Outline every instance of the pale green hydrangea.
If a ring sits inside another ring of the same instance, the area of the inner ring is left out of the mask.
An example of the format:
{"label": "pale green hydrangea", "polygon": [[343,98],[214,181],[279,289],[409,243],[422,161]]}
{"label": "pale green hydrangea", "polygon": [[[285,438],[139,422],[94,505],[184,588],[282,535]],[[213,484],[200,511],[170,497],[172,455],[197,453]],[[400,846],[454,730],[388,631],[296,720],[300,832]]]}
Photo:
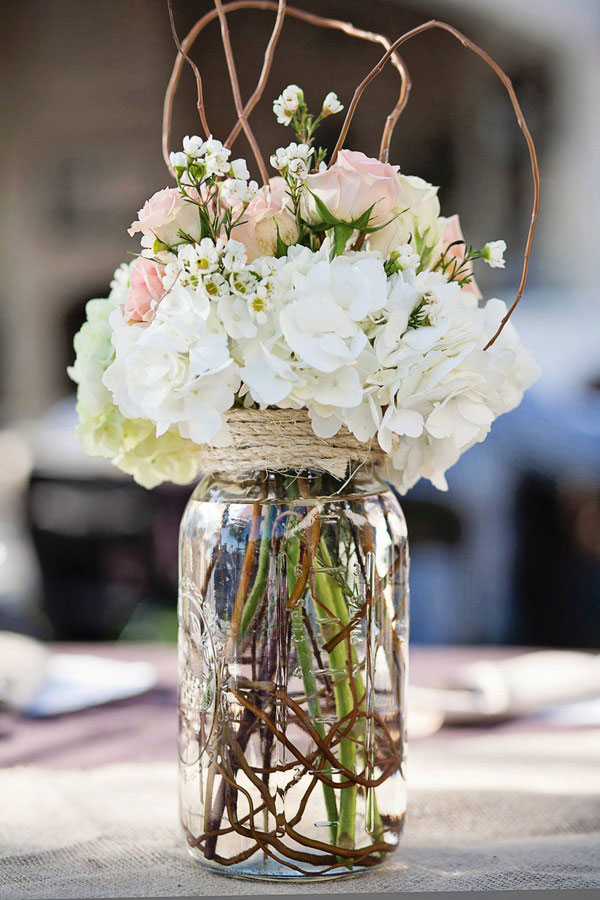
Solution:
{"label": "pale green hydrangea", "polygon": [[85,452],[89,455],[106,458],[144,487],[150,489],[165,481],[186,485],[195,479],[198,469],[198,446],[190,440],[182,438],[175,428],[158,437],[154,426],[150,421],[125,418],[114,403],[111,393],[102,382],[103,373],[114,360],[114,349],[111,338],[112,332],[108,319],[111,312],[126,301],[129,282],[129,265],[123,264],[115,273],[108,298],[90,300],[86,306],[86,321],[74,339],[76,358],[74,365],[68,371],[69,375],[77,384],[77,411],[79,418],[77,434]]}

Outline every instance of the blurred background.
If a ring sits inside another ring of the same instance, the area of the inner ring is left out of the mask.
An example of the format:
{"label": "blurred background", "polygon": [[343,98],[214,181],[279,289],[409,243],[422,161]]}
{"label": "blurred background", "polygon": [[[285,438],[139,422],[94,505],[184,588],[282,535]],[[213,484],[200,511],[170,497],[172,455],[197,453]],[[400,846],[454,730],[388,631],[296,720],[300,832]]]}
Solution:
{"label": "blurred background", "polygon": [[[0,310],[0,628],[64,640],[173,640],[175,633],[177,528],[189,490],[165,486],[149,494],[105,463],[85,457],[75,439],[74,390],[64,371],[73,358],[72,342],[90,298],[106,296],[112,272],[136,247],[125,231],[148,196],[171,183],[160,149],[162,99],[175,55],[165,0],[10,0],[3,4],[3,52],[0,59],[4,127],[0,136],[2,183]],[[595,0],[382,0],[368,4],[354,0],[298,0],[304,8],[394,37],[433,16],[448,20],[489,51],[511,76],[537,145],[542,176],[542,208],[527,292],[513,321],[542,366],[542,377],[517,411],[497,421],[487,442],[469,451],[449,474],[450,491],[445,495],[422,483],[403,501],[412,542],[412,629],[415,642],[600,647],[600,309],[597,273],[600,193],[598,97],[600,93],[600,4]],[[445,33],[429,33],[408,44],[403,51],[414,82],[411,98],[393,139],[390,160],[438,185],[444,215],[460,212],[465,237],[475,245],[503,237],[509,247],[507,269],[477,274],[483,293],[513,299],[532,200],[526,148],[505,93],[488,68]],[[266,92],[252,120],[264,149],[287,143],[291,136],[275,123],[270,102],[288,83],[301,84],[312,109],[333,89],[347,106],[355,85],[382,55],[374,46],[288,19]],[[225,137],[235,117],[217,25],[210,25],[193,50],[204,77],[208,116],[217,137]],[[397,96],[396,73],[389,67],[367,92],[346,144],[376,156],[382,125]],[[230,19],[244,98],[256,82],[274,13],[241,11]],[[176,105],[172,146],[198,130],[193,76],[186,67]],[[180,36],[212,5],[206,0],[173,0]],[[322,142],[332,146],[342,120],[329,119],[322,130]],[[235,153],[251,156],[241,139]]]}

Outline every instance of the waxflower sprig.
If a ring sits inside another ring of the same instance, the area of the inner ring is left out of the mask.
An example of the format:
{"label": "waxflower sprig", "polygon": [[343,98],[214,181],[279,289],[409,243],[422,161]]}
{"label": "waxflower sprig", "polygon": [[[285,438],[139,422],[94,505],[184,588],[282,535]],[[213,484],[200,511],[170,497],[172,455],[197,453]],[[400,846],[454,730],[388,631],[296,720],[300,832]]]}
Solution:
{"label": "waxflower sprig", "polygon": [[[216,241],[223,232],[228,238],[233,227],[241,221],[243,212],[258,190],[257,182],[250,180],[246,162],[242,159],[228,160],[232,152],[220,142],[211,138],[205,141],[196,136],[192,137],[186,136],[183,142],[183,150],[169,156],[174,170],[179,190],[185,200],[197,207],[200,226],[200,240],[208,237]],[[195,236],[181,232],[183,242],[193,240]],[[156,249],[173,251],[173,246],[162,246]]]}
{"label": "waxflower sprig", "polygon": [[[278,123],[287,126],[292,125],[298,144],[312,147],[317,129],[324,119],[342,111],[344,108],[334,91],[330,91],[325,97],[319,115],[310,114],[306,103],[303,90],[299,86],[292,84],[285,88],[281,95],[274,101],[273,107]],[[318,171],[327,154],[327,149],[319,147],[314,150],[312,161],[313,171]]]}
{"label": "waxflower sprig", "polygon": [[[467,245],[464,240],[456,240],[443,249],[440,256],[433,269],[442,272],[449,282],[455,281],[462,286],[470,284],[472,280],[472,266],[473,262],[480,259],[487,263],[491,268],[505,268],[504,253],[506,249],[506,243],[502,241],[487,242],[483,248],[477,249],[471,245]],[[457,255],[457,248],[461,249]]]}
{"label": "waxflower sprig", "polygon": [[314,138],[315,131],[324,119],[342,111],[344,107],[333,90],[327,94],[323,102],[321,110],[318,115],[310,114],[306,103],[303,90],[294,83],[286,87],[282,93],[273,103],[273,110],[277,118],[278,123],[287,126],[292,125],[299,143],[311,144]]}

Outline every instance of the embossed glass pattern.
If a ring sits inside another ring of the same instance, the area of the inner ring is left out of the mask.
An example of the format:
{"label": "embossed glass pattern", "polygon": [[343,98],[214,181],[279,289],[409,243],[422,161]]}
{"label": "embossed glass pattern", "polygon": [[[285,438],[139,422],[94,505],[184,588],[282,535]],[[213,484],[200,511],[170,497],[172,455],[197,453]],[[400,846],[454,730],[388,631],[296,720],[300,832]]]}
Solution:
{"label": "embossed glass pattern", "polygon": [[187,507],[181,526],[179,619],[181,819],[191,854],[201,863],[236,875],[275,878],[350,874],[381,863],[398,842],[406,809],[404,774],[404,694],[407,650],[408,556],[405,520],[393,493],[361,469],[343,484],[319,473],[260,474],[234,484],[211,477],[197,487]]}

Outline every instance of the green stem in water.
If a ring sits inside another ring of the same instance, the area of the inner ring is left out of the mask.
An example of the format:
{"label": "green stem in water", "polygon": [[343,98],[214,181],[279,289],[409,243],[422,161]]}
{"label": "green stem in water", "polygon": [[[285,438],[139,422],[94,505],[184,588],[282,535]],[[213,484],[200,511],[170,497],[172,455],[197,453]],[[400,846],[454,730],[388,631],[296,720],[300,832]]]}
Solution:
{"label": "green stem in water", "polygon": [[[352,714],[354,703],[354,696],[349,683],[352,660],[347,658],[347,647],[343,641],[328,653],[331,667],[334,672],[334,691],[338,718]],[[336,845],[350,849],[355,847],[355,830],[357,786],[340,789],[338,827]],[[348,610],[340,590],[328,573],[317,571],[315,578],[318,592],[323,603],[332,611],[343,627],[349,620]],[[340,741],[339,756],[341,764],[351,772],[355,772],[356,760],[356,745],[351,737],[347,736]],[[326,565],[331,566],[331,560],[323,537],[319,545],[319,551]],[[320,623],[321,632],[327,641],[331,636],[331,623]],[[319,618],[324,618],[321,610]],[[341,674],[348,672],[348,676]]]}
{"label": "green stem in water", "polygon": [[[316,679],[312,671],[313,667],[312,654],[307,642],[303,616],[303,607],[301,602],[291,610],[291,629],[302,673],[305,692],[307,697],[307,705],[314,726],[323,740],[325,739],[325,729],[323,723],[319,721],[321,712]],[[322,784],[324,799],[329,825],[330,841],[336,844],[338,814],[334,789],[330,785]],[[293,537],[288,542],[287,548],[288,562],[288,574],[289,592],[292,593],[296,581],[295,568],[298,564],[299,554],[299,537]],[[330,762],[325,762],[323,769],[324,774],[331,779],[332,775]]]}
{"label": "green stem in water", "polygon": [[[365,716],[366,708],[365,704],[366,694],[363,679],[357,668],[358,663],[355,648],[351,645],[351,659],[347,659],[348,645],[346,641],[341,641],[329,654],[332,669],[339,669],[349,673],[353,669],[354,694],[349,685],[349,677],[343,679],[342,685],[336,683],[336,703],[340,717],[351,711],[356,697],[360,698],[359,709],[363,714],[365,729],[370,726]],[[323,601],[334,613],[343,629],[350,621],[350,614],[342,590],[333,577],[323,570],[317,574],[316,579]],[[338,846],[355,846],[356,788],[346,788],[341,792]],[[356,761],[356,745],[350,736],[340,741],[340,761],[353,772]],[[367,801],[373,804],[372,813],[375,826],[373,839],[378,840],[384,830],[379,812],[375,795],[372,791]],[[326,568],[334,568],[324,537],[319,544],[319,553]],[[326,641],[333,637],[330,624],[327,628],[320,626]],[[345,803],[344,798],[350,794]],[[351,843],[344,843],[347,839]]]}
{"label": "green stem in water", "polygon": [[268,504],[266,511],[263,526],[263,531],[260,544],[257,570],[253,586],[249,594],[242,613],[238,637],[238,643],[242,640],[256,612],[257,608],[266,588],[268,577],[271,546],[272,530],[276,509],[275,504]]}

